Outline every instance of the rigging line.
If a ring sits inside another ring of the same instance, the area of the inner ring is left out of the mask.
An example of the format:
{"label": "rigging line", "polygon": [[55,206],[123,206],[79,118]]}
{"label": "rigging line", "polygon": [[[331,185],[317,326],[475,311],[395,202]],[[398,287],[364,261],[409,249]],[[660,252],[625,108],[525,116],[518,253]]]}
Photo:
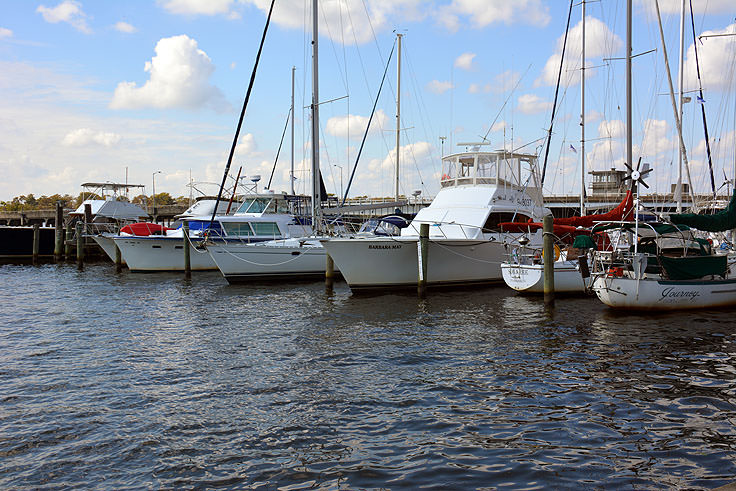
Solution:
{"label": "rigging line", "polygon": [[694,23],[694,16],[692,6],[692,0],[689,0],[691,19],[691,23],[693,38],[693,43],[695,54],[696,66],[699,88],[699,102],[701,106],[701,110],[703,125],[709,168],[711,185],[714,198],[716,197],[716,190],[714,178],[711,150],[706,118],[705,103],[703,96],[702,82],[700,72],[698,49]]}
{"label": "rigging line", "polygon": [[561,76],[562,73],[569,30],[571,16],[574,0],[571,0],[568,14],[567,25],[564,38],[559,71],[552,111],[550,126],[548,133],[548,139],[545,151],[545,157],[542,170],[541,185],[543,188],[549,152],[552,129],[554,121]]}
{"label": "rigging line", "polygon": [[486,141],[488,136],[503,110],[513,95],[516,89],[519,85],[530,68],[531,68],[532,64],[530,64],[510,92],[504,103],[499,110],[496,116],[490,126],[488,130],[483,138],[483,141]]}
{"label": "rigging line", "polygon": [[208,229],[212,226],[216,215],[218,206],[221,199],[236,147],[247,107],[255,80],[258,66],[268,30],[275,2],[275,0],[272,0],[259,47],[254,65],[244,101],[233,141],[217,198]]}
{"label": "rigging line", "polygon": [[377,104],[379,100],[382,88],[385,80],[396,43],[394,43],[387,62],[385,68],[379,89],[375,99],[372,111],[362,139],[361,144],[356,157],[355,164],[353,167],[348,184],[344,192],[341,206],[344,206],[356,171],[358,162],[362,153],[367,136],[370,129],[371,123],[375,114]]}
{"label": "rigging line", "polygon": [[291,114],[291,109],[290,107],[287,113],[286,121],[282,135],[281,139],[273,165],[271,174],[267,185],[267,189],[271,189],[271,185],[275,170],[282,147],[286,133],[288,127]]}

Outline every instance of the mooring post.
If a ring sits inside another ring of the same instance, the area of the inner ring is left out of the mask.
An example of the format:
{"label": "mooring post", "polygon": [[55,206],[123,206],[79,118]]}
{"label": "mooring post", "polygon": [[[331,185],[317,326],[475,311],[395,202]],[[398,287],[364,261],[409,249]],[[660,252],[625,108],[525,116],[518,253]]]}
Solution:
{"label": "mooring post", "polygon": [[84,239],[83,234],[84,224],[81,222],[76,222],[76,250],[77,264],[78,270],[82,270],[84,261]]}
{"label": "mooring post", "polygon": [[84,221],[85,225],[92,222],[92,215],[91,204],[87,203],[84,206]]}
{"label": "mooring post", "polygon": [[54,258],[56,263],[61,262],[62,256],[64,249],[64,239],[63,216],[63,207],[61,202],[57,202],[56,205],[55,228],[55,237]]}
{"label": "mooring post", "polygon": [[420,230],[418,246],[418,294],[419,298],[425,298],[426,294],[426,290],[428,267],[428,254],[429,232],[429,224],[423,222],[420,226]]}
{"label": "mooring post", "polygon": [[122,255],[120,249],[116,243],[114,243],[115,251],[115,272],[117,273],[121,273],[122,271]]}
{"label": "mooring post", "polygon": [[330,292],[333,290],[334,280],[334,261],[328,253],[326,255],[325,280],[325,286],[327,291]]}
{"label": "mooring post", "polygon": [[191,279],[191,257],[190,253],[189,230],[189,224],[187,221],[183,221],[182,225],[183,235],[184,261],[184,265],[185,279]]}
{"label": "mooring post", "polygon": [[65,260],[70,262],[71,258],[71,251],[73,240],[73,228],[72,224],[68,224],[66,230],[64,250]]}
{"label": "mooring post", "polygon": [[39,260],[40,244],[40,225],[36,222],[33,226],[33,234],[32,257],[32,261],[34,265],[37,265]]}
{"label": "mooring post", "polygon": [[550,306],[554,305],[555,296],[554,277],[554,264],[555,260],[554,253],[553,228],[553,215],[546,215],[543,219],[543,256],[544,278],[544,303]]}

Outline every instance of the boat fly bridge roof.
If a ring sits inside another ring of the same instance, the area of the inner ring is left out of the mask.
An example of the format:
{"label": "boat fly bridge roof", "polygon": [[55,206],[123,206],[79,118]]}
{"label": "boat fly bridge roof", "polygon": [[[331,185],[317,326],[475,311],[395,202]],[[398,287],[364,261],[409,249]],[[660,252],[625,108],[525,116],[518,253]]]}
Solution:
{"label": "boat fly bridge roof", "polygon": [[475,185],[490,184],[500,186],[514,186],[528,190],[540,188],[537,160],[537,156],[532,154],[526,154],[503,150],[486,152],[480,151],[468,151],[444,156],[442,162],[442,168],[441,187],[447,187],[465,185]]}

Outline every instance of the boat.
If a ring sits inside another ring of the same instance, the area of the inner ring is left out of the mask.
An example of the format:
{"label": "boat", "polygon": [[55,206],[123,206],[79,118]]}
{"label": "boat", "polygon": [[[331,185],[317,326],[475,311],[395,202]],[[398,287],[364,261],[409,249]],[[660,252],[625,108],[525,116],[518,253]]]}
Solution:
{"label": "boat", "polygon": [[[554,287],[556,293],[585,294],[590,284],[590,251],[598,246],[596,242],[603,246],[607,241],[606,237],[601,235],[594,240],[588,239],[591,235],[591,227],[597,222],[624,221],[629,219],[633,211],[633,197],[630,189],[620,204],[615,208],[607,213],[555,219],[553,223],[553,233],[558,244],[555,244],[556,256],[554,263]],[[501,265],[504,282],[514,290],[524,293],[544,293],[544,267],[541,249],[531,249],[522,244],[512,250],[508,260]],[[543,228],[541,223],[512,223],[500,223],[502,230],[510,232],[529,232]],[[581,261],[585,261],[585,265],[581,266]]]}
{"label": "boat", "polygon": [[[206,249],[228,283],[240,283],[255,280],[297,280],[324,277],[326,272],[327,254],[321,241],[329,237],[327,228],[344,230],[339,218],[322,222],[321,195],[321,183],[319,161],[319,112],[317,52],[318,51],[317,5],[316,0],[313,3],[313,55],[312,132],[312,219],[318,226],[314,236],[297,239],[275,240],[254,244],[228,239],[218,242],[206,242]],[[400,215],[393,218],[385,217],[363,228],[363,233],[370,233],[372,237],[376,233],[389,233],[401,224]],[[401,34],[397,35],[400,61]],[[337,264],[332,271],[339,274],[341,269]],[[396,193],[398,194],[398,163],[397,165]],[[399,155],[399,141],[397,132],[397,155]],[[400,103],[397,97],[397,111]]]}
{"label": "boat", "polygon": [[[728,255],[714,253],[708,240],[696,236],[690,226],[702,231],[724,231],[736,226],[736,193],[734,193],[728,207],[715,215],[701,216],[691,213],[670,215],[668,223],[653,223],[640,220],[639,208],[636,206],[634,223],[599,224],[594,229],[617,229],[622,236],[628,235],[630,246],[595,252],[591,288],[602,302],[612,308],[632,310],[658,310],[703,309],[736,305],[736,279],[730,278]],[[627,126],[627,166],[638,197],[641,184],[648,187],[642,180],[652,169],[640,171],[638,163],[635,169],[630,166],[632,152],[631,135],[631,31],[627,29]],[[681,151],[685,154],[680,119],[675,109],[675,114]],[[631,17],[631,0],[627,0],[627,26]]]}
{"label": "boat", "polygon": [[[419,233],[422,224],[429,224],[429,237],[427,259],[427,286],[460,285],[479,283],[496,283],[502,281],[501,264],[507,252],[508,244],[518,245],[517,238],[501,230],[500,223],[512,221],[541,221],[542,217],[551,213],[543,205],[538,176],[537,156],[504,150],[480,151],[482,144],[473,144],[470,149],[444,157],[440,191],[429,206],[419,211],[408,226],[397,237],[353,236],[331,238],[320,240],[353,291],[380,288],[395,288],[416,287],[419,273],[418,258]],[[525,236],[531,245],[542,247],[542,231],[538,230]]]}
{"label": "boat", "polygon": [[[309,198],[305,196],[273,193],[261,193],[246,198],[233,215],[216,215],[213,221],[210,213],[181,218],[181,223],[186,223],[189,229],[189,242],[196,242],[191,250],[190,263],[192,271],[216,270],[217,266],[207,251],[199,247],[199,242],[203,242],[206,233],[208,243],[213,244],[235,239],[238,243],[249,244],[270,240],[309,236],[312,231],[311,222],[303,217],[303,211]],[[166,230],[164,234],[150,234],[144,236],[119,234],[111,238],[119,249],[130,270],[136,272],[184,271],[184,230],[182,225],[174,230]]]}

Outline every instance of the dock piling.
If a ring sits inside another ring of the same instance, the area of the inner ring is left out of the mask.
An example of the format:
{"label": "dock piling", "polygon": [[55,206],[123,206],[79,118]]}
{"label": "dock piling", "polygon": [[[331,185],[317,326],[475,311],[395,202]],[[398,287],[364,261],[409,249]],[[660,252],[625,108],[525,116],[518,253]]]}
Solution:
{"label": "dock piling", "polygon": [[71,258],[71,251],[73,240],[73,228],[72,224],[69,224],[66,229],[65,239],[64,252],[65,260],[70,262]]}
{"label": "dock piling", "polygon": [[76,247],[77,267],[79,271],[83,270],[84,256],[84,239],[83,235],[84,225],[82,222],[76,222]]}
{"label": "dock piling", "polygon": [[544,304],[553,307],[555,298],[554,275],[554,268],[555,256],[553,237],[553,215],[546,215],[543,219],[543,247],[544,285]]}
{"label": "dock piling", "polygon": [[418,294],[419,298],[426,298],[426,290],[428,267],[428,254],[429,232],[429,224],[423,222],[420,226],[420,230],[418,246]]}
{"label": "dock piling", "polygon": [[117,244],[115,244],[115,272],[117,273],[121,273],[122,271],[122,255],[120,250]]}
{"label": "dock piling", "polygon": [[325,280],[325,285],[327,292],[331,292],[333,290],[334,282],[334,261],[330,255],[326,252],[326,257]]}
{"label": "dock piling", "polygon": [[33,265],[37,265],[39,261],[40,243],[40,225],[36,222],[33,226],[33,233],[32,256],[32,261]]}
{"label": "dock piling", "polygon": [[55,228],[55,239],[54,256],[55,262],[59,263],[62,259],[62,255],[64,251],[64,239],[63,216],[63,207],[61,202],[57,202],[56,205]]}
{"label": "dock piling", "polygon": [[189,229],[189,224],[187,221],[183,221],[182,225],[183,235],[184,261],[184,265],[185,279],[191,279],[191,256],[190,252]]}

